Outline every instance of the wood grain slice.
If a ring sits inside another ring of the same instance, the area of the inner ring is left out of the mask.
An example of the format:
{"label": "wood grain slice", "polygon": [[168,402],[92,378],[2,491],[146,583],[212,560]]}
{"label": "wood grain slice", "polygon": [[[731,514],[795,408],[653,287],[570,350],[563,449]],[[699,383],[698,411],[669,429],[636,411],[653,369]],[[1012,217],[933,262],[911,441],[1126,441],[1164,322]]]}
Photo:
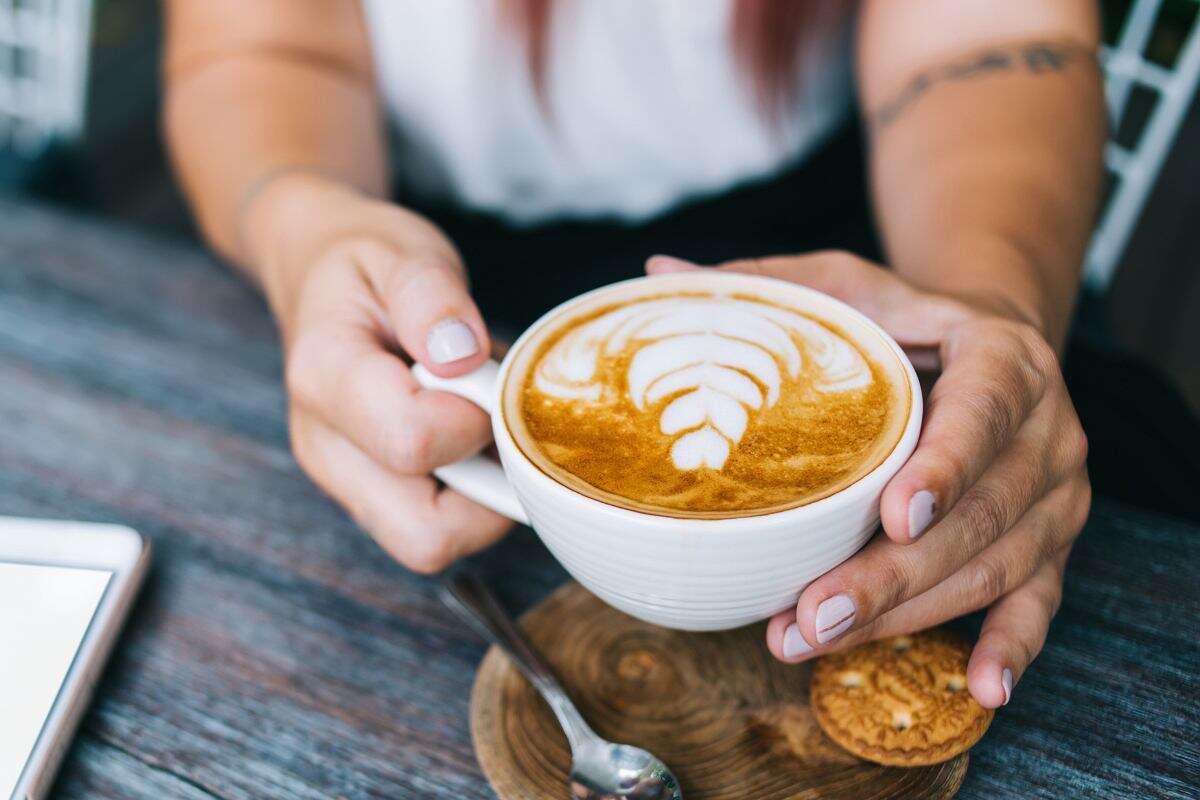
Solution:
{"label": "wood grain slice", "polygon": [[[577,584],[568,583],[523,617],[521,624],[598,733],[608,739],[644,747],[662,758],[680,780],[686,800],[832,800],[838,798],[950,798],[966,776],[966,754],[936,766],[905,769],[885,767],[855,758],[826,737],[812,716],[808,696],[809,666],[784,666],[766,651],[762,624],[727,632],[700,634],[668,630],[635,620],[602,603]],[[480,666],[471,696],[471,726],[477,757],[501,800],[562,800],[571,761],[568,745],[548,707],[498,648],[491,648]]]}

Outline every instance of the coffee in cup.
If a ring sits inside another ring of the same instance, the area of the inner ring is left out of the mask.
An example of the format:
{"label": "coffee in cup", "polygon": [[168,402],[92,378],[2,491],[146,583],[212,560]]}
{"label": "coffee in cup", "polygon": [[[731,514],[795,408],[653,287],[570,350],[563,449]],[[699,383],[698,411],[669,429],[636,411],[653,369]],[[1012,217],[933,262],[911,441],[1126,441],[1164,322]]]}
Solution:
{"label": "coffee in cup", "polygon": [[730,288],[730,292],[695,290],[646,294],[619,300],[609,297],[546,322],[523,346],[504,390],[504,418],[522,452],[551,478],[588,497],[640,512],[691,518],[717,518],[774,513],[834,494],[875,468],[894,447],[908,417],[909,394],[906,377],[892,354],[880,358],[833,321],[773,299]]}

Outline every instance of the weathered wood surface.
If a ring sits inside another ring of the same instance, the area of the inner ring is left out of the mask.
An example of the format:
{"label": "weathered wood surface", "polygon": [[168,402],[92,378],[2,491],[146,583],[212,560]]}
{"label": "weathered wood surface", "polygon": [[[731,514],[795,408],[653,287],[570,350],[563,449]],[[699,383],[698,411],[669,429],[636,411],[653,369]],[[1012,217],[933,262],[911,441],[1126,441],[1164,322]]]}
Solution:
{"label": "weathered wood surface", "polygon": [[[437,604],[431,583],[396,566],[308,483],[287,452],[278,345],[261,300],[192,244],[162,241],[55,211],[0,201],[0,513],[115,521],[133,525],[155,542],[152,574],[54,791],[55,798],[494,798],[476,764],[468,731],[468,693],[484,647]],[[963,798],[1196,797],[1200,780],[1200,624],[1200,529],[1100,500],[1070,564],[1065,599],[1044,652],[972,756]],[[474,561],[515,610],[528,606],[562,582],[565,575],[527,530]]]}

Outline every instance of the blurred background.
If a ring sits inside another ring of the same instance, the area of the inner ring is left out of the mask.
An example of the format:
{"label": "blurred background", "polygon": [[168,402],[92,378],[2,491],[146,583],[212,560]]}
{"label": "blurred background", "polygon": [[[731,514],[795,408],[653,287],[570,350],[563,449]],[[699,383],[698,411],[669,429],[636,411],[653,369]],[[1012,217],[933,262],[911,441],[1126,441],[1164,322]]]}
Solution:
{"label": "blurred background", "polygon": [[[1172,386],[1195,415],[1200,412],[1200,107],[1195,90],[1200,66],[1200,3],[1195,0],[1104,0],[1107,90],[1113,125],[1107,207],[1087,264],[1087,286],[1075,337],[1117,358],[1135,358]],[[0,192],[105,217],[164,236],[197,238],[182,200],[172,181],[159,133],[158,84],[161,9],[157,0],[0,0]],[[1075,382],[1100,383],[1105,375],[1075,376]]]}

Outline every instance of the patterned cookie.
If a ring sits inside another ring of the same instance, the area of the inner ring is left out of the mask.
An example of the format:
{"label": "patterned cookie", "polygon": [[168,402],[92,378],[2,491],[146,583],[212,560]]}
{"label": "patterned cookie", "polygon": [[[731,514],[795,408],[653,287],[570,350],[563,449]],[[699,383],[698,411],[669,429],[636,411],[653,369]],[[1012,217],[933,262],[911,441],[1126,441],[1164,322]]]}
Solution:
{"label": "patterned cookie", "polygon": [[923,766],[944,762],[972,747],[983,735],[993,719],[993,712],[980,706],[967,690],[965,673],[970,649],[962,640],[942,629],[932,629],[920,633],[881,640],[819,658],[814,664],[811,683],[811,709],[819,725],[831,739],[853,754],[876,763],[894,766]]}

